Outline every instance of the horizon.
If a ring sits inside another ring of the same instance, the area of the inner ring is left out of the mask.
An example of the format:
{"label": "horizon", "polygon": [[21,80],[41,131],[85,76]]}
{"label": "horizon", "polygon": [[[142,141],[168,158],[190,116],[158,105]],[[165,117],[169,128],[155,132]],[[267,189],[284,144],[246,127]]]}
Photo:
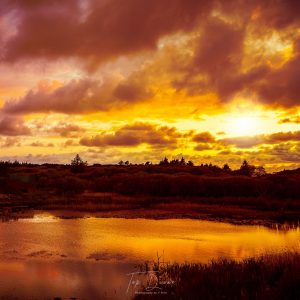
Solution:
{"label": "horizon", "polygon": [[127,160],[120,160],[119,162],[107,164],[103,164],[100,162],[95,162],[91,164],[87,161],[83,160],[78,153],[77,153],[73,159],[68,163],[51,163],[47,162],[41,163],[34,163],[26,161],[10,160],[0,160],[0,165],[8,166],[8,165],[17,167],[20,166],[54,166],[64,166],[68,167],[72,166],[74,161],[74,165],[81,165],[85,167],[109,167],[113,166],[130,167],[146,167],[179,168],[212,168],[213,172],[222,171],[229,174],[240,175],[245,175],[245,169],[243,172],[242,170],[245,163],[247,167],[246,176],[255,177],[262,177],[266,175],[274,174],[283,172],[296,171],[300,169],[300,168],[288,169],[284,169],[272,172],[267,170],[262,166],[253,165],[246,160],[243,161],[239,167],[233,168],[227,163],[223,165],[216,165],[207,162],[203,162],[199,164],[195,164],[193,161],[189,160],[188,161],[182,156],[179,158],[170,158],[166,157],[156,162],[149,161],[138,163],[133,163]]}

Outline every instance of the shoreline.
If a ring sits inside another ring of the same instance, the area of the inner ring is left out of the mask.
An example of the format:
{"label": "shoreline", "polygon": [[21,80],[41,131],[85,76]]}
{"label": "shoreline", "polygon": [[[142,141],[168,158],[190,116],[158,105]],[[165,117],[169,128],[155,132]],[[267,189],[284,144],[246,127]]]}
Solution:
{"label": "shoreline", "polygon": [[3,221],[12,219],[16,219],[28,216],[32,217],[34,213],[43,211],[56,215],[61,218],[76,218],[88,216],[92,216],[106,218],[128,218],[132,219],[136,218],[155,219],[194,219],[230,223],[238,225],[261,225],[269,227],[284,226],[284,224],[299,225],[300,219],[300,208],[298,200],[286,200],[249,197],[157,197],[146,195],[138,195],[132,196],[113,193],[87,192],[76,195],[58,195],[51,193],[37,193],[13,195],[8,195],[0,194],[0,217]]}
{"label": "shoreline", "polygon": [[235,225],[254,225],[263,226],[271,228],[279,228],[284,229],[285,227],[289,228],[295,226],[299,226],[299,220],[296,213],[292,218],[286,218],[275,211],[262,211],[238,206],[206,205],[191,205],[192,207],[184,208],[184,203],[174,203],[171,205],[160,205],[150,208],[131,208],[104,210],[91,210],[82,208],[74,208],[67,206],[62,206],[44,207],[15,210],[11,207],[12,210],[0,211],[0,218],[4,221],[15,220],[25,218],[31,218],[39,214],[49,214],[62,219],[70,219],[94,217],[97,218],[109,218],[144,219],[161,220],[172,219],[190,219],[217,222],[229,223]]}

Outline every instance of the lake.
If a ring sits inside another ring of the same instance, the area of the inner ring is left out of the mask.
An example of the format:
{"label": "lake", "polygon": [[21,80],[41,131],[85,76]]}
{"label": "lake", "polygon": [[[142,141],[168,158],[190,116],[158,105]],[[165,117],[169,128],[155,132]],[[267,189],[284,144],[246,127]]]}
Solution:
{"label": "lake", "polygon": [[280,229],[272,229],[261,226],[234,225],[226,223],[207,221],[184,219],[152,220],[146,219],[94,218],[62,219],[43,213],[30,218],[0,223],[0,299],[13,299],[17,297],[24,299],[53,299],[58,296],[65,300],[74,297],[78,299],[126,299],[132,296],[131,291],[126,293],[130,277],[129,273],[137,271],[136,266],[145,262],[155,260],[158,254],[164,262],[205,262],[222,257],[238,259],[237,260],[266,253],[276,253],[286,251],[300,251],[300,231],[299,227]]}

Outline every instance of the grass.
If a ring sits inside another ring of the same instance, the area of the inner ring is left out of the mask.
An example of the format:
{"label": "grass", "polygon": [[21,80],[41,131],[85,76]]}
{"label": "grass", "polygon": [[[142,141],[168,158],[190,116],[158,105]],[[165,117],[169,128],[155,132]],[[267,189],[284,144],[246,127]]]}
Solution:
{"label": "grass", "polygon": [[148,217],[152,218],[171,217],[183,217],[234,221],[251,223],[251,222],[263,224],[271,222],[280,223],[288,222],[292,223],[300,221],[300,169],[287,173],[268,174],[261,177],[250,177],[240,175],[233,172],[204,172],[203,167],[187,167],[135,166],[94,166],[86,167],[81,173],[73,173],[70,167],[61,165],[53,166],[24,166],[12,166],[0,172],[0,216],[8,213],[27,209],[46,210],[67,210],[110,213],[125,217]]}
{"label": "grass", "polygon": [[240,262],[226,259],[221,259],[204,264],[178,264],[164,265],[159,268],[160,277],[167,276],[169,282],[175,282],[171,285],[159,285],[168,295],[136,295],[135,299],[206,299],[204,300],[225,299],[231,300],[238,299],[270,299],[275,300],[279,299],[296,300],[300,299],[300,253],[287,252],[289,253],[273,255],[266,255],[259,257],[246,259]]}

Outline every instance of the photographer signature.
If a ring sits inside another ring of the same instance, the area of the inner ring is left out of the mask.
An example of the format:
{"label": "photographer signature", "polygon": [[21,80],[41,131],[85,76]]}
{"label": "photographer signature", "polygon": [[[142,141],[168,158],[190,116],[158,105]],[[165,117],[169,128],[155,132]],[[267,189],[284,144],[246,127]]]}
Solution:
{"label": "photographer signature", "polygon": [[[130,289],[131,289],[137,294],[166,294],[167,292],[163,290],[163,288],[158,284],[163,285],[170,285],[175,283],[176,282],[170,280],[166,281],[158,281],[158,276],[159,271],[146,271],[142,272],[133,272],[126,275],[131,277],[130,278],[127,288],[126,293],[127,295]],[[144,290],[145,291],[138,291],[138,289],[142,288],[142,284],[143,282],[141,279],[142,277],[147,278],[147,285]]]}

